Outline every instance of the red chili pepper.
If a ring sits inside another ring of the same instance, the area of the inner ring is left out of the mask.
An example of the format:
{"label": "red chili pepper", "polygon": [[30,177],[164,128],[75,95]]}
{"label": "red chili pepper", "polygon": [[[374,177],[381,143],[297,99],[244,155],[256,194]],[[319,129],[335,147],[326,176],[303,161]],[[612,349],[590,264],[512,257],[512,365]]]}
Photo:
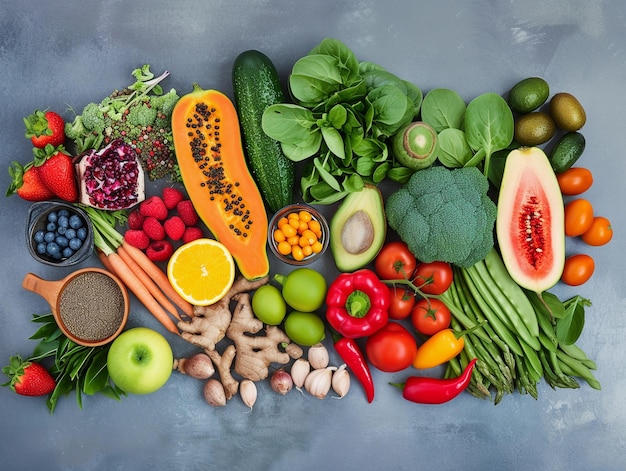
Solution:
{"label": "red chili pepper", "polygon": [[366,269],[361,269],[351,273],[341,273],[330,286],[327,293],[326,302],[327,308],[326,317],[329,324],[344,337],[357,338],[368,336],[384,326],[388,320],[388,310],[390,303],[390,293],[387,285],[382,282],[372,270]]}
{"label": "red chili pepper", "polygon": [[363,387],[365,391],[368,403],[372,402],[374,398],[374,385],[372,376],[367,362],[361,350],[355,340],[344,337],[336,338],[334,348],[350,370],[352,371]]}
{"label": "red chili pepper", "polygon": [[466,389],[470,382],[473,370],[477,359],[473,359],[468,364],[462,374],[456,378],[442,379],[412,376],[407,379],[405,383],[389,383],[403,391],[403,397],[408,400],[416,403],[431,404],[439,404],[447,402],[453,399]]}

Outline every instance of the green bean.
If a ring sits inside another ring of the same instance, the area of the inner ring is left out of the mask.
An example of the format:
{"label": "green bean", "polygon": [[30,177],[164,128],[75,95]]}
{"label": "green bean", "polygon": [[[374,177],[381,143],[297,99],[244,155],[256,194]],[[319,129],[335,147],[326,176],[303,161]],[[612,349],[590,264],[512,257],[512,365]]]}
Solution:
{"label": "green bean", "polygon": [[578,360],[569,356],[560,350],[557,350],[556,354],[564,373],[567,369],[572,372],[568,374],[582,378],[589,384],[589,386],[600,391],[601,387],[600,382],[596,379],[591,370],[584,365]]}
{"label": "green bean", "polygon": [[569,356],[578,360],[587,367],[592,370],[596,370],[597,366],[595,362],[589,358],[585,352],[581,348],[574,344],[567,345],[563,344],[559,344],[559,348]]}
{"label": "green bean", "polygon": [[477,269],[481,270],[483,266],[491,279],[504,295],[506,300],[510,303],[521,318],[531,335],[537,336],[539,331],[535,310],[521,287],[513,280],[496,249],[492,248],[481,263],[476,264]]}
{"label": "green bean", "polygon": [[[519,355],[523,355],[523,351],[518,341],[511,331],[493,311],[483,298],[478,290],[470,278],[463,276],[464,284],[468,291],[466,295],[473,297],[474,300],[482,313],[493,328],[504,342],[506,342],[510,349],[515,353]],[[460,269],[457,273],[463,273]]]}
{"label": "green bean", "polygon": [[544,376],[548,377],[549,374],[554,375],[555,379],[554,380],[555,386],[563,388],[573,388],[571,389],[579,388],[579,383],[572,377],[564,373],[561,368],[555,352],[545,352],[540,352],[541,356],[542,364],[544,364]]}
{"label": "green bean", "polygon": [[552,323],[547,315],[543,309],[537,309],[535,306],[537,318],[540,329],[540,333],[543,333],[546,339],[555,347],[557,347],[559,343],[556,335],[554,327]]}
{"label": "green bean", "polygon": [[536,375],[533,375],[533,378],[537,377],[537,380],[541,378],[543,374],[543,371],[541,363],[536,351],[529,346],[523,341],[520,343],[524,352],[524,357],[530,367]]}
{"label": "green bean", "polygon": [[[454,282],[453,282],[448,289],[442,295],[434,296],[444,303],[465,329],[473,329],[480,323],[475,318],[473,319],[468,315],[464,309],[460,299],[457,287]],[[482,326],[481,326],[472,331],[480,336],[484,341],[491,342],[491,340],[484,330]]]}
{"label": "green bean", "polygon": [[[494,281],[484,278],[484,273],[481,273],[478,268],[480,263],[464,269],[466,276],[470,278],[485,300],[491,307],[494,313],[500,316],[500,317],[513,332],[517,333],[520,338],[536,350],[540,349],[540,344],[534,330],[529,329],[521,316],[509,301],[505,293],[496,288]],[[537,334],[538,336],[538,327],[536,327]],[[534,309],[532,315],[535,317]]]}
{"label": "green bean", "polygon": [[545,349],[551,351],[556,351],[558,347],[558,344],[553,343],[543,331],[540,331],[538,338],[544,350]]}

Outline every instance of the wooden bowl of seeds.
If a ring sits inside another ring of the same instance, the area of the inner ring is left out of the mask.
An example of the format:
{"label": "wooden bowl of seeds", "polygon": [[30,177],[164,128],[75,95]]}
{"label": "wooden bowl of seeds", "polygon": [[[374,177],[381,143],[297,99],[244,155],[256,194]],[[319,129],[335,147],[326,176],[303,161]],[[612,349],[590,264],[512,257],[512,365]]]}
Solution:
{"label": "wooden bowl of seeds", "polygon": [[56,322],[61,332],[77,344],[92,347],[100,346],[109,343],[121,333],[125,326],[128,318],[130,303],[126,287],[115,275],[103,269],[97,268],[85,268],[77,270],[60,280],[45,280],[32,273],[26,275],[22,284],[23,288],[42,296],[49,304]]}

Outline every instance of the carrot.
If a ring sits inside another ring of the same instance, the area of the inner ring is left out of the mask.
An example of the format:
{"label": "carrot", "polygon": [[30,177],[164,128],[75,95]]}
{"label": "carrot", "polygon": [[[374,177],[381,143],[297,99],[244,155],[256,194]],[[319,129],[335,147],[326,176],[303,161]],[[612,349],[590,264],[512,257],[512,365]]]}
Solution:
{"label": "carrot", "polygon": [[159,304],[160,304],[175,317],[179,320],[182,320],[176,308],[172,303],[159,288],[154,281],[135,261],[121,245],[117,249],[118,254],[129,268],[152,295]]}
{"label": "carrot", "polygon": [[121,245],[126,251],[137,263],[154,281],[168,298],[175,304],[189,317],[193,317],[193,306],[176,292],[172,286],[167,276],[160,267],[150,260],[144,252],[128,243],[122,240]]}
{"label": "carrot", "polygon": [[98,249],[97,252],[100,261],[104,267],[106,269],[113,274],[117,276],[107,256],[103,251]]}
{"label": "carrot", "polygon": [[148,310],[166,329],[175,334],[179,335],[179,331],[174,323],[162,306],[158,303],[152,295],[125,263],[117,252],[111,252],[107,257],[107,259],[113,269],[114,272],[134,294],[137,298]]}

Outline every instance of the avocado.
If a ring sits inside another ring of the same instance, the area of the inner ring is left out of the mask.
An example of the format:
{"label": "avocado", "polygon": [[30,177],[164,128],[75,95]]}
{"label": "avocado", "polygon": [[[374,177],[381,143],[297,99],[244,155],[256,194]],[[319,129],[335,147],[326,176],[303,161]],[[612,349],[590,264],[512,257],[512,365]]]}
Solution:
{"label": "avocado", "polygon": [[384,244],[387,227],[382,194],[376,186],[366,184],[362,190],[349,193],[341,202],[330,222],[330,246],[337,269],[342,272],[351,272],[363,267],[374,259]]}

